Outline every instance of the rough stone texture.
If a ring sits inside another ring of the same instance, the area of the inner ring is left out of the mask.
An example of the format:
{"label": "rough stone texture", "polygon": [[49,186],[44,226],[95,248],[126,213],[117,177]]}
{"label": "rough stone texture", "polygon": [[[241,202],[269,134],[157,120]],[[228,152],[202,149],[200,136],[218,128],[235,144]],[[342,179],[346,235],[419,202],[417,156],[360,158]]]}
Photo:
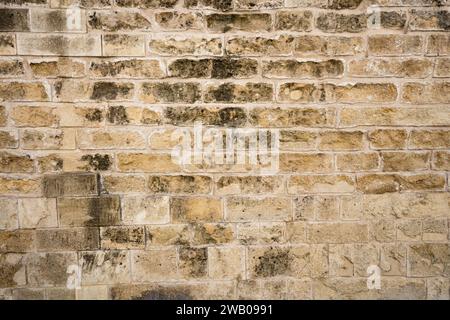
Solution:
{"label": "rough stone texture", "polygon": [[[450,299],[450,180],[450,2],[446,0],[2,0],[0,11],[0,299]],[[370,290],[367,285],[367,268],[375,265],[381,269],[381,290]],[[66,282],[81,271],[80,288],[69,289]],[[249,135],[257,128],[259,136]]]}

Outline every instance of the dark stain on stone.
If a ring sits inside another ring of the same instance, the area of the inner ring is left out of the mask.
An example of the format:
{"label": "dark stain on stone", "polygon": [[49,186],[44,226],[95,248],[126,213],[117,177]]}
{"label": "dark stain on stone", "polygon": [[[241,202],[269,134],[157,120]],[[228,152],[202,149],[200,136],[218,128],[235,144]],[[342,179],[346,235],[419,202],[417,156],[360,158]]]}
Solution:
{"label": "dark stain on stone", "polygon": [[2,288],[13,287],[17,285],[16,281],[14,279],[17,272],[22,268],[23,268],[22,261],[22,257],[18,255],[17,254],[18,260],[14,263],[8,262],[7,255],[0,255],[0,288]]}
{"label": "dark stain on stone", "polygon": [[222,79],[234,77],[246,77],[256,75],[257,71],[257,61],[249,59],[213,59],[212,62],[211,78],[215,78]]}
{"label": "dark stain on stone", "polygon": [[110,106],[106,115],[108,122],[116,124],[127,124],[130,122],[129,121],[126,110],[124,106]]}
{"label": "dark stain on stone", "polygon": [[169,124],[177,125],[182,124],[192,124],[196,121],[200,121],[205,124],[210,124],[213,116],[210,110],[204,107],[189,107],[181,108],[173,107],[169,107],[164,110],[164,116]]}
{"label": "dark stain on stone", "polygon": [[14,61],[8,61],[10,62],[5,61],[5,62],[1,64],[0,69],[0,75],[19,75],[24,73],[23,64],[21,61],[16,60]]}
{"label": "dark stain on stone", "polygon": [[3,34],[5,35],[0,35],[0,47],[7,47],[14,48],[15,46],[14,41],[14,37],[10,36],[11,35],[7,35]]}
{"label": "dark stain on stone", "polygon": [[450,30],[450,11],[438,11],[436,14],[438,21],[438,26],[442,29],[448,31],[446,30]]}
{"label": "dark stain on stone", "polygon": [[185,247],[180,249],[179,254],[180,262],[180,266],[182,269],[186,269],[189,275],[196,278],[205,276],[207,272],[207,248],[197,248]]}
{"label": "dark stain on stone", "polygon": [[219,115],[219,119],[218,123],[215,124],[217,125],[230,126],[234,127],[237,126],[242,126],[246,124],[247,119],[247,115],[244,109],[243,108],[233,107],[228,107],[224,108],[220,108],[218,113]]}
{"label": "dark stain on stone", "polygon": [[168,69],[169,69],[171,75],[175,77],[188,78],[207,78],[211,76],[211,59],[202,59],[198,60],[186,59],[178,59],[169,65]]}
{"label": "dark stain on stone", "polygon": [[193,103],[199,100],[201,97],[199,84],[195,83],[145,83],[143,86],[143,90],[144,94],[147,92],[154,96],[158,102],[166,102],[170,103],[177,102]]}
{"label": "dark stain on stone", "polygon": [[259,257],[254,269],[256,275],[260,277],[271,277],[279,275],[284,275],[290,270],[292,258],[290,255],[289,249],[275,248],[269,248],[263,255]]}
{"label": "dark stain on stone", "polygon": [[63,82],[61,81],[57,81],[56,83],[55,81],[54,87],[55,93],[57,97],[60,96],[62,87],[63,86]]}
{"label": "dark stain on stone", "polygon": [[120,84],[112,82],[96,82],[94,85],[92,94],[90,98],[93,100],[103,100],[101,99],[110,100],[114,100],[119,97],[123,97],[128,95],[133,88],[133,84]]}
{"label": "dark stain on stone", "polygon": [[225,12],[225,11],[229,11],[233,9],[233,1],[231,0],[185,0],[184,2],[184,6],[188,8],[198,7],[202,6],[207,7],[211,7],[218,10]]}
{"label": "dark stain on stone", "polygon": [[234,97],[234,93],[235,85],[230,83],[226,83],[218,86],[212,93],[214,100],[222,102],[229,102],[233,101]]}
{"label": "dark stain on stone", "polygon": [[145,0],[141,1],[131,0],[115,0],[115,4],[120,7],[129,7],[150,8],[172,8],[177,4],[179,0]]}
{"label": "dark stain on stone", "polygon": [[99,109],[91,109],[86,112],[85,117],[88,120],[92,122],[101,122],[103,119],[103,112]]}
{"label": "dark stain on stone", "polygon": [[143,228],[139,227],[135,227],[131,228],[108,228],[101,236],[110,240],[115,243],[122,244],[126,243],[143,244],[144,242],[144,232]]}
{"label": "dark stain on stone", "polygon": [[120,201],[119,197],[115,196],[103,196],[99,197],[94,197],[89,199],[87,214],[92,218],[85,225],[99,226],[103,226],[116,225],[120,222]]}
{"label": "dark stain on stone", "polygon": [[329,2],[328,7],[330,9],[338,9],[336,10],[343,9],[357,9],[363,0],[333,0]]}
{"label": "dark stain on stone", "polygon": [[384,28],[393,29],[402,29],[405,27],[406,23],[406,15],[393,11],[388,11],[384,12],[381,12],[380,21],[381,19],[381,24]]}
{"label": "dark stain on stone", "polygon": [[29,31],[29,26],[28,9],[10,9],[2,8],[0,11],[0,31]]}
{"label": "dark stain on stone", "polygon": [[83,155],[81,158],[82,161],[87,161],[90,168],[95,169],[93,170],[103,171],[108,170],[111,166],[112,162],[110,156],[106,154],[104,155],[98,154],[94,154],[96,155]]}
{"label": "dark stain on stone", "polygon": [[160,287],[162,288],[151,290],[147,290],[143,292],[138,296],[132,297],[133,300],[192,300],[193,298],[190,292],[190,290],[181,288],[168,288]]}

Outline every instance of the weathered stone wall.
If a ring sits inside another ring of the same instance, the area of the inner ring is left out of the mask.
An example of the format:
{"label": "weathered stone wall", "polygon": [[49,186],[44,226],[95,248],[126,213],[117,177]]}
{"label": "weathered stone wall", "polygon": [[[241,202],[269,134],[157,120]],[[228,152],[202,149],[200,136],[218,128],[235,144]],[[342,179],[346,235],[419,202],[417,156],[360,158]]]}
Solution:
{"label": "weathered stone wall", "polygon": [[[7,299],[103,299],[230,298],[295,299],[378,298],[449,299],[450,257],[449,237],[450,105],[450,2],[446,0],[139,0],[0,0],[0,297]],[[170,138],[176,127],[192,128],[196,120],[211,126],[280,129],[279,172],[262,175],[258,166],[206,165],[179,166],[170,159],[175,142]],[[371,264],[381,268],[381,290],[367,288],[367,269]],[[72,287],[79,267],[80,288]]]}

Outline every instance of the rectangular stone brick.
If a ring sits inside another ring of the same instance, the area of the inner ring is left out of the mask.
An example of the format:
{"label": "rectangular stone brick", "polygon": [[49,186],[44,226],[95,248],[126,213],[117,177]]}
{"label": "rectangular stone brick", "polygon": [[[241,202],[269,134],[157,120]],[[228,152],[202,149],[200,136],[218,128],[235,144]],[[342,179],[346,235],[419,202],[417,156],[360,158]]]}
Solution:
{"label": "rectangular stone brick", "polygon": [[99,130],[95,129],[87,130],[77,130],[77,141],[79,149],[144,149],[146,146],[146,142],[144,136],[139,131],[122,129],[123,130]]}
{"label": "rectangular stone brick", "polygon": [[229,248],[225,247],[208,247],[208,261],[209,277],[216,279],[233,279],[239,277],[244,277],[245,267],[245,252],[244,247],[233,247]]}
{"label": "rectangular stone brick", "polygon": [[29,155],[20,154],[5,152],[0,152],[0,173],[32,173],[34,170],[34,162]]}
{"label": "rectangular stone brick", "polygon": [[308,224],[307,229],[307,233],[308,241],[315,243],[343,243],[368,242],[368,228],[367,224],[361,223],[346,223],[342,222],[340,223],[316,223]]}
{"label": "rectangular stone brick", "polygon": [[105,32],[130,31],[147,31],[151,29],[151,23],[146,17],[141,14],[137,12],[119,11],[110,11],[99,10],[95,11],[89,11],[88,14],[87,22],[90,30],[100,30]]}
{"label": "rectangular stone brick", "polygon": [[318,36],[307,35],[303,36],[295,37],[295,53],[301,56],[314,56],[318,55],[333,56],[341,56],[356,55],[362,53],[364,49],[364,45],[363,38],[359,37],[328,36]]}
{"label": "rectangular stone brick", "polygon": [[44,176],[43,185],[44,195],[47,197],[76,196],[90,196],[98,194],[97,178],[96,174],[74,174],[52,175]]}
{"label": "rectangular stone brick", "polygon": [[179,172],[181,168],[174,162],[169,154],[156,154],[134,153],[120,153],[117,155],[118,163],[118,167],[119,171],[130,172],[143,172],[162,173]]}
{"label": "rectangular stone brick", "polygon": [[49,91],[47,87],[44,83],[40,82],[0,82],[0,99],[4,101],[48,101],[49,97],[48,93]]}
{"label": "rectangular stone brick", "polygon": [[140,0],[117,0],[115,4],[119,7],[132,8],[173,8],[176,4],[179,1],[175,0],[158,0],[154,1]]}
{"label": "rectangular stone brick", "polygon": [[56,206],[56,199],[34,198],[23,199],[19,199],[18,206],[18,210],[19,224],[21,228],[35,228],[56,227],[58,226]]}
{"label": "rectangular stone brick", "polygon": [[263,37],[248,37],[232,38],[226,41],[226,50],[227,54],[233,55],[246,56],[277,56],[288,55],[292,53],[293,49],[294,38],[293,37],[281,35],[281,36],[275,38]]}
{"label": "rectangular stone brick", "polygon": [[145,56],[145,51],[146,43],[145,36],[141,35],[114,34],[107,34],[102,37],[102,44],[103,56]]}
{"label": "rectangular stone brick", "polygon": [[246,221],[287,221],[292,220],[292,202],[290,198],[280,197],[231,197],[225,200],[226,220],[229,221],[237,222]]}
{"label": "rectangular stone brick", "polygon": [[159,60],[127,59],[103,59],[101,60],[93,60],[89,66],[89,74],[94,77],[103,78],[103,77],[120,78],[162,78],[166,75]]}
{"label": "rectangular stone brick", "polygon": [[55,109],[50,107],[36,106],[32,106],[20,105],[12,108],[10,112],[10,117],[14,122],[15,126],[20,127],[52,127],[58,124],[58,117],[53,113]]}
{"label": "rectangular stone brick", "polygon": [[162,224],[169,223],[170,219],[169,208],[169,198],[165,196],[136,196],[134,197],[124,197],[122,200],[122,219],[125,224]]}
{"label": "rectangular stone brick", "polygon": [[382,165],[383,171],[415,171],[426,170],[429,166],[430,154],[426,152],[419,153],[397,152],[384,152],[381,154],[382,160]]}
{"label": "rectangular stone brick", "polygon": [[332,127],[335,121],[335,113],[333,109],[329,108],[299,108],[301,107],[289,108],[272,107],[268,108],[260,107],[256,107],[249,110],[249,123],[254,126],[263,127],[296,127],[300,126],[305,127]]}
{"label": "rectangular stone brick", "polygon": [[18,136],[17,131],[12,131],[0,130],[0,148],[5,149],[14,149],[18,147]]}
{"label": "rectangular stone brick", "polygon": [[318,146],[319,150],[359,150],[363,148],[364,133],[360,131],[324,131],[319,134],[319,144]]}
{"label": "rectangular stone brick", "polygon": [[64,80],[59,80],[54,83],[54,99],[60,102],[78,102],[94,100],[95,101],[127,101],[132,100],[134,93],[134,84],[129,82],[95,81],[97,82],[86,81]]}
{"label": "rectangular stone brick", "polygon": [[[292,237],[289,231],[293,230],[301,232],[300,228],[295,228],[293,227],[289,229],[284,222],[245,222],[237,224],[237,240],[243,245],[277,244],[285,243],[288,237]],[[296,235],[297,239],[301,237],[301,234]]]}
{"label": "rectangular stone brick", "polygon": [[432,168],[435,169],[440,170],[444,170],[448,171],[450,167],[450,152],[444,151],[434,152],[434,156],[432,164]]}
{"label": "rectangular stone brick", "polygon": [[204,25],[203,21],[203,17],[201,13],[193,12],[175,12],[167,11],[165,12],[160,12],[155,14],[155,19],[160,28],[173,31],[180,30],[202,30]]}
{"label": "rectangular stone brick", "polygon": [[201,95],[200,88],[198,83],[143,83],[140,90],[139,94],[139,98],[142,102],[149,103],[193,103],[201,99]]}
{"label": "rectangular stone brick", "polygon": [[367,28],[367,18],[365,14],[347,14],[325,13],[320,13],[316,19],[316,23],[315,24],[316,28],[324,32],[331,33],[344,33],[342,32],[356,33],[365,31]]}
{"label": "rectangular stone brick", "polygon": [[169,75],[173,77],[186,78],[216,78],[221,79],[230,78],[234,78],[238,79],[243,78],[250,78],[258,73],[258,61],[251,59],[202,59],[198,60],[188,59],[179,59],[171,62],[168,66]]}
{"label": "rectangular stone brick", "polygon": [[16,253],[25,252],[31,252],[35,250],[36,244],[36,235],[34,230],[16,230],[12,231],[0,231],[0,253],[5,253],[12,252]]}
{"label": "rectangular stone brick", "polygon": [[33,253],[26,256],[27,273],[27,279],[28,283],[34,286],[62,286],[67,284],[67,271],[70,265],[77,265],[77,253]]}
{"label": "rectangular stone brick", "polygon": [[283,181],[281,177],[263,176],[223,176],[218,179],[216,183],[216,193],[220,195],[241,194],[257,194],[270,193],[274,194],[281,193],[285,190],[284,189]]}
{"label": "rectangular stone brick", "polygon": [[177,36],[178,37],[152,38],[149,43],[149,48],[151,52],[159,55],[168,56],[200,55],[212,56],[221,55],[223,48],[222,40],[220,38],[210,37],[202,37],[194,36],[189,38]]}
{"label": "rectangular stone brick", "polygon": [[0,279],[0,288],[8,288],[22,286],[26,286],[26,273],[23,255],[19,254],[12,253],[10,254],[0,254],[0,271],[2,275]]}
{"label": "rectangular stone brick", "polygon": [[0,55],[15,55],[16,53],[16,40],[15,35],[11,34],[4,33],[0,33]]}
{"label": "rectangular stone brick", "polygon": [[340,193],[353,192],[355,189],[354,184],[354,180],[351,176],[343,175],[317,175],[315,176],[291,176],[288,181],[288,192],[293,194],[304,193]]}
{"label": "rectangular stone brick", "polygon": [[426,55],[435,56],[445,55],[449,55],[450,53],[450,36],[446,34],[432,34],[427,37],[426,48]]}
{"label": "rectangular stone brick", "polygon": [[425,244],[410,245],[408,248],[408,254],[409,276],[443,276],[448,277],[450,272],[449,266],[450,260],[450,249],[448,244]]}
{"label": "rectangular stone brick", "polygon": [[433,174],[398,175],[390,174],[370,174],[372,175],[357,176],[357,189],[362,192],[367,193],[376,193],[395,192],[407,190],[412,190],[416,191],[421,190],[442,190],[445,186],[445,177],[441,175]]}
{"label": "rectangular stone brick", "polygon": [[102,227],[100,229],[101,245],[102,249],[145,249],[145,235],[143,227]]}
{"label": "rectangular stone brick", "polygon": [[418,104],[426,104],[439,103],[446,104],[450,103],[450,82],[436,82],[432,83],[408,83],[404,84],[402,89],[403,93],[402,96],[402,100],[407,103]]}
{"label": "rectangular stone brick", "polygon": [[33,178],[18,178],[0,177],[0,194],[12,195],[23,194],[31,194],[40,195],[41,191],[41,180]]}
{"label": "rectangular stone brick", "polygon": [[172,197],[170,201],[170,209],[173,222],[217,222],[223,220],[223,215],[222,202],[219,198],[207,197]]}
{"label": "rectangular stone brick", "polygon": [[181,277],[185,279],[198,278],[203,278],[207,275],[208,271],[208,253],[207,248],[192,247],[185,247],[180,248],[178,252],[178,270]]}
{"label": "rectangular stone brick", "polygon": [[335,196],[329,196],[301,196],[294,199],[294,220],[339,220],[339,198]]}
{"label": "rectangular stone brick", "polygon": [[99,249],[99,232],[98,228],[63,228],[59,229],[49,229],[37,230],[36,232],[37,250],[46,252],[51,251],[69,251],[92,250]]}
{"label": "rectangular stone brick", "polygon": [[450,59],[448,58],[441,58],[436,60],[436,64],[435,66],[433,75],[436,77],[450,77]]}
{"label": "rectangular stone brick", "polygon": [[86,15],[84,9],[69,10],[47,9],[39,9],[35,8],[30,11],[31,30],[34,32],[86,32]]}
{"label": "rectangular stone brick", "polygon": [[71,198],[67,197],[58,199],[57,205],[59,216],[59,221],[61,226],[100,226],[117,225],[120,221],[120,199],[116,196],[103,196],[99,197],[79,198]]}
{"label": "rectangular stone brick", "polygon": [[422,53],[423,40],[420,35],[374,35],[368,37],[368,50],[371,55],[380,56],[407,55],[417,55]]}
{"label": "rectangular stone brick", "polygon": [[300,173],[311,172],[324,173],[332,171],[333,162],[333,158],[330,154],[320,153],[306,154],[308,153],[281,153],[280,156],[280,171],[287,173],[295,172]]}
{"label": "rectangular stone brick", "polygon": [[412,30],[431,30],[444,31],[449,30],[448,22],[450,19],[450,11],[442,10],[427,11],[423,10],[415,10],[415,9],[411,11],[411,15],[409,23],[409,28]]}
{"label": "rectangular stone brick", "polygon": [[414,130],[411,133],[409,143],[410,148],[419,149],[427,149],[431,148],[435,149],[442,148],[450,148],[450,130]]}
{"label": "rectangular stone brick", "polygon": [[145,192],[146,186],[145,177],[141,176],[133,175],[129,176],[129,175],[125,176],[121,175],[103,175],[103,185],[104,189],[108,191],[108,193],[138,193]]}
{"label": "rectangular stone brick", "polygon": [[[50,0],[50,4],[52,8],[65,8],[73,6],[77,6],[89,8],[107,8],[112,6],[112,0]],[[38,1],[46,1],[44,0],[35,0]]]}
{"label": "rectangular stone brick", "polygon": [[29,15],[28,17],[29,9],[24,9],[0,8],[0,31],[29,31]]}
{"label": "rectangular stone brick", "polygon": [[318,79],[326,78],[336,78],[342,76],[344,71],[344,66],[341,60],[331,59],[333,60],[326,60],[317,62],[315,61],[282,60],[270,61],[263,61],[262,68],[262,76],[270,78],[313,78],[311,79],[320,78]]}
{"label": "rectangular stone brick", "polygon": [[17,229],[18,227],[18,203],[16,199],[4,198],[0,198],[0,206],[2,209],[0,212],[0,230],[8,230]]}
{"label": "rectangular stone brick", "polygon": [[133,251],[131,256],[133,275],[133,281],[140,282],[145,282],[153,280],[158,280],[162,278],[167,279],[175,279],[179,278],[177,267],[177,252],[176,248],[167,248],[163,249],[155,249],[143,251]]}
{"label": "rectangular stone brick", "polygon": [[445,193],[392,193],[390,194],[381,194],[363,195],[346,198],[343,204],[352,215],[360,215],[368,219],[391,218],[391,219],[406,218],[449,217],[449,207],[448,202],[449,196]]}
{"label": "rectangular stone brick", "polygon": [[347,171],[351,172],[360,171],[366,171],[375,170],[379,168],[379,157],[377,153],[347,153],[345,154],[338,154],[336,157],[336,166],[339,171]]}
{"label": "rectangular stone brick", "polygon": [[0,78],[13,78],[11,77],[20,78],[23,74],[24,76],[24,71],[23,64],[22,60],[16,59],[2,59],[4,58],[0,59]]}
{"label": "rectangular stone brick", "polygon": [[382,126],[417,126],[429,125],[434,126],[445,126],[450,124],[450,119],[448,116],[449,108],[445,106],[439,107],[428,106],[426,107],[412,107],[404,108],[382,107],[371,107],[367,108],[353,107],[344,107],[341,111],[340,126],[345,127],[349,127],[362,125],[375,126],[379,125]]}
{"label": "rectangular stone brick", "polygon": [[305,150],[312,150],[316,149],[317,143],[317,138],[318,134],[312,131],[294,130],[281,130],[279,139],[280,143],[280,150],[286,151]]}
{"label": "rectangular stone brick", "polygon": [[194,194],[209,194],[212,189],[211,185],[212,179],[206,176],[192,176],[184,175],[170,176],[149,176],[147,185],[150,192],[155,193],[159,193]]}
{"label": "rectangular stone brick", "polygon": [[206,15],[206,25],[209,31],[216,32],[243,31],[253,32],[262,31],[267,31],[271,30],[272,26],[272,22],[271,15],[267,14],[213,14],[209,15]]}
{"label": "rectangular stone brick", "polygon": [[310,251],[309,246],[305,245],[301,246],[260,247],[250,247],[248,251],[249,269],[251,278],[263,278],[279,276],[289,276],[297,278],[309,275]]}
{"label": "rectangular stone brick", "polygon": [[390,59],[363,59],[350,61],[349,66],[349,75],[357,77],[378,77],[421,78],[425,78],[431,74],[433,66],[431,60],[417,59],[413,58],[403,59],[399,58],[399,59],[392,58]]}
{"label": "rectangular stone brick", "polygon": [[109,251],[87,251],[79,253],[79,257],[81,270],[81,284],[84,285],[112,284],[121,283],[127,283],[131,281],[131,272],[130,257],[131,253],[127,251],[107,250]]}
{"label": "rectangular stone brick", "polygon": [[58,35],[36,34],[31,34],[21,33],[17,35],[17,52],[21,55],[39,55],[62,56],[101,56],[101,42],[100,35],[78,35],[72,34]]}
{"label": "rectangular stone brick", "polygon": [[66,129],[62,130],[56,129],[25,129],[20,131],[21,136],[21,140],[20,142],[23,149],[32,150],[40,149],[44,150],[59,149],[76,149],[75,142],[75,133],[74,129]]}
{"label": "rectangular stone brick", "polygon": [[311,11],[303,11],[294,10],[290,11],[279,11],[276,13],[275,28],[276,30],[280,30],[305,31],[311,31],[313,22],[313,16]]}
{"label": "rectangular stone brick", "polygon": [[252,83],[240,84],[224,83],[224,84],[208,86],[205,90],[204,102],[241,103],[256,103],[269,102],[273,100],[273,88],[271,84],[265,83]]}

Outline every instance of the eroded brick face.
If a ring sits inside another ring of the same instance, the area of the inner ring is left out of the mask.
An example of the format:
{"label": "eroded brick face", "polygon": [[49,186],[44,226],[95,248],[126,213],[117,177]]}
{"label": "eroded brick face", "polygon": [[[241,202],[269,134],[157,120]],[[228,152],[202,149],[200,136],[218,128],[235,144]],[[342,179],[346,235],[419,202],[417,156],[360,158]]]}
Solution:
{"label": "eroded brick face", "polygon": [[[0,2],[0,299],[450,299],[450,2],[446,0],[9,0]],[[279,168],[267,173],[262,165],[193,163],[187,166],[173,161],[173,150],[180,144],[180,130],[192,137],[197,123],[226,137],[227,129],[268,129],[279,132]],[[382,289],[372,290],[367,287],[367,267],[380,267]],[[79,289],[66,285],[72,267],[80,268]]]}

